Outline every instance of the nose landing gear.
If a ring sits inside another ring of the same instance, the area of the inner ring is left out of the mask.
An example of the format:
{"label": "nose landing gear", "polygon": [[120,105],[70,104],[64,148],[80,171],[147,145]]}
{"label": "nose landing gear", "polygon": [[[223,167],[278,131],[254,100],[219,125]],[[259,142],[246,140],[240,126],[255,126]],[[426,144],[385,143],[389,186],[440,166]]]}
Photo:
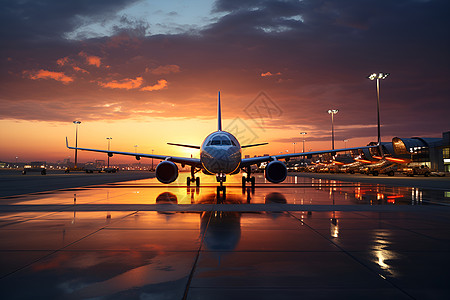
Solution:
{"label": "nose landing gear", "polygon": [[217,187],[217,199],[225,199],[226,195],[226,188],[223,184],[226,180],[226,174],[222,173],[216,175],[216,179],[220,184],[221,185]]}

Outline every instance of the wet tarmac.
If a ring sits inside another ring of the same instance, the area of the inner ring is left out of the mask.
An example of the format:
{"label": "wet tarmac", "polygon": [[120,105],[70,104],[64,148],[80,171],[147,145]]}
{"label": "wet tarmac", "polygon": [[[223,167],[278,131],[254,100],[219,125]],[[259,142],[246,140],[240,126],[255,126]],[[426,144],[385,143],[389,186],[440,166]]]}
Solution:
{"label": "wet tarmac", "polygon": [[323,299],[446,299],[450,294],[450,206],[450,188],[428,189],[291,176],[282,184],[268,184],[258,173],[256,189],[240,188],[240,176],[231,177],[227,183],[226,198],[217,197],[215,178],[202,176],[202,188],[189,188],[184,185],[186,173],[181,173],[177,183],[162,186],[155,178],[0,198],[0,294],[3,299],[27,299],[31,298],[64,299]]}

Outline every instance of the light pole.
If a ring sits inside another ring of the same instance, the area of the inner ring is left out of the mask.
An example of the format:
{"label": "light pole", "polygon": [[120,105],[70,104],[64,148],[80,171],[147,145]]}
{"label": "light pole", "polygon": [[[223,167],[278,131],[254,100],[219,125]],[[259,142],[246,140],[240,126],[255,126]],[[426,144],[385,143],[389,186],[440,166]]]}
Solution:
{"label": "light pole", "polygon": [[[153,171],[153,165],[154,167],[153,162],[153,157],[152,158],[152,166],[151,170]],[[154,149],[152,149],[152,155],[153,155]]]}
{"label": "light pole", "polygon": [[[112,139],[112,137],[108,137],[106,138],[108,141],[108,151],[110,151],[110,142]],[[109,169],[110,157],[109,152],[108,154],[107,166]]]}
{"label": "light pole", "polygon": [[76,170],[77,168],[77,141],[78,129],[78,125],[81,124],[81,121],[76,120],[72,122],[76,125],[76,142],[75,147],[76,145],[75,150],[75,164],[74,166]]}
{"label": "light pole", "polygon": [[[138,145],[134,145],[135,151],[136,155],[137,153]],[[139,167],[140,165],[140,160],[138,163]],[[138,159],[138,156],[136,156],[136,159]]]}
{"label": "light pole", "polygon": [[[348,139],[345,139],[343,140],[344,144],[344,148],[347,148],[347,145]],[[347,151],[344,152],[347,153]]]}
{"label": "light pole", "polygon": [[379,73],[374,73],[370,74],[367,78],[373,81],[374,80],[376,79],[377,99],[377,119],[378,137],[378,144],[381,145],[381,141],[380,124],[380,79],[384,79],[383,80],[390,74],[381,72]]}
{"label": "light pole", "polygon": [[305,134],[306,136],[307,132],[302,132],[299,134],[303,135],[303,152],[305,152]]}
{"label": "light pole", "polygon": [[327,113],[331,114],[332,128],[332,150],[334,150],[334,115],[338,113],[339,110],[337,109],[331,109],[327,111],[329,112]]}
{"label": "light pole", "polygon": [[293,144],[294,149],[293,153],[295,153],[295,147],[296,143],[294,141]]}

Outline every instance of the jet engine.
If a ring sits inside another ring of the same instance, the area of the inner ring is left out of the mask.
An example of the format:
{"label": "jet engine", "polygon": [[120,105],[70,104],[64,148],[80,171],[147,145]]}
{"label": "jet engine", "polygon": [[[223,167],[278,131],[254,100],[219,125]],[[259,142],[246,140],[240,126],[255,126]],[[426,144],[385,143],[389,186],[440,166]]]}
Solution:
{"label": "jet engine", "polygon": [[268,181],[274,183],[279,183],[285,180],[287,176],[287,169],[284,163],[280,161],[274,160],[276,161],[273,161],[268,164],[267,165],[265,169],[265,176]]}
{"label": "jet engine", "polygon": [[157,165],[156,170],[156,176],[159,181],[163,183],[170,183],[176,180],[178,176],[178,168],[176,164],[170,161],[163,161]]}

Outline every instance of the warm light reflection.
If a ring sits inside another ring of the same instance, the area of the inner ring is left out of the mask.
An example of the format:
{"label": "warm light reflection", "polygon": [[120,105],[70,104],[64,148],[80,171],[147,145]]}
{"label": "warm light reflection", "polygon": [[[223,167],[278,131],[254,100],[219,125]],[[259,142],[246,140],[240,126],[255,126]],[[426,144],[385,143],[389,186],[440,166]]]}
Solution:
{"label": "warm light reflection", "polygon": [[391,238],[390,234],[387,230],[386,232],[374,232],[374,244],[372,254],[375,259],[372,261],[375,263],[384,271],[389,275],[395,277],[398,275],[397,271],[389,264],[391,261],[399,258],[399,256],[396,252],[391,250],[387,250],[391,245]]}
{"label": "warm light reflection", "polygon": [[412,188],[411,193],[411,205],[421,205],[423,201],[423,193],[421,189],[417,188]]}
{"label": "warm light reflection", "polygon": [[339,235],[339,229],[338,220],[336,218],[332,218],[330,221],[330,233],[333,238],[337,238]]}

